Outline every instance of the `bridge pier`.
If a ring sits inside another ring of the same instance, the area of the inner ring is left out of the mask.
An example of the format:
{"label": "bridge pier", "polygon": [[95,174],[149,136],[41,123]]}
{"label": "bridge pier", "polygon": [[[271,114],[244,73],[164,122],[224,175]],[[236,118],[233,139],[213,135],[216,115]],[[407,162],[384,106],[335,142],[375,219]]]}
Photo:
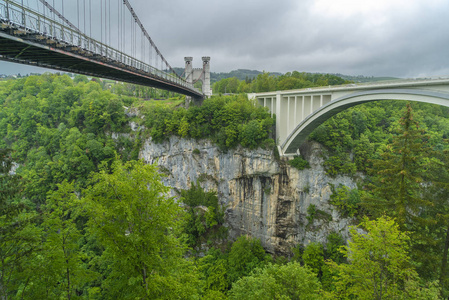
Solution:
{"label": "bridge pier", "polygon": [[200,106],[201,106],[204,100],[204,97],[196,97],[186,96],[185,101],[185,107],[188,108],[191,106],[189,105]]}

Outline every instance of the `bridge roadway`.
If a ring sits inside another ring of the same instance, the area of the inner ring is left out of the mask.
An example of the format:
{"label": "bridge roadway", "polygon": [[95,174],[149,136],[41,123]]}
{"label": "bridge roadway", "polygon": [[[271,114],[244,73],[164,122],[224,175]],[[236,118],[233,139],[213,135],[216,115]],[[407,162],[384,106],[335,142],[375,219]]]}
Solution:
{"label": "bridge roadway", "polygon": [[331,117],[339,112],[356,105],[371,101],[384,100],[404,100],[431,103],[449,107],[449,78],[440,79],[414,79],[364,84],[351,84],[340,86],[323,87],[249,94],[248,98],[257,100],[258,104],[268,108],[271,113],[276,115],[276,135],[278,147],[281,156],[298,155],[300,146],[314,129]]}
{"label": "bridge roadway", "polygon": [[32,10],[21,6],[11,1],[0,0],[0,60],[25,64],[109,79],[168,90],[197,98],[204,98],[203,94],[181,78],[174,75],[157,69],[126,54],[95,40],[68,26],[57,22]]}

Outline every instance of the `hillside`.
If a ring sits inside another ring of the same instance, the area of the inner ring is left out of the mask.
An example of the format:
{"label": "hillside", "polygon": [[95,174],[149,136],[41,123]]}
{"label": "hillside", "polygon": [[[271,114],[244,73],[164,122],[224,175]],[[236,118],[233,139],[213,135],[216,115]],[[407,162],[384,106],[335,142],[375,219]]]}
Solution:
{"label": "hillside", "polygon": [[[211,84],[212,84],[223,79],[230,78],[234,77],[240,80],[250,80],[255,79],[258,75],[263,73],[263,71],[244,69],[240,69],[236,70],[233,70],[229,72],[211,72]],[[342,78],[349,81],[362,83],[369,82],[385,81],[392,80],[396,80],[401,78],[382,76],[378,77],[372,76],[356,75],[358,76],[340,74],[339,72],[335,74],[331,74]],[[174,69],[178,75],[183,75],[184,71],[184,68],[175,67]],[[270,75],[279,76],[283,75],[285,73],[275,72],[268,72]],[[323,75],[328,73],[322,73],[317,72],[309,74]]]}

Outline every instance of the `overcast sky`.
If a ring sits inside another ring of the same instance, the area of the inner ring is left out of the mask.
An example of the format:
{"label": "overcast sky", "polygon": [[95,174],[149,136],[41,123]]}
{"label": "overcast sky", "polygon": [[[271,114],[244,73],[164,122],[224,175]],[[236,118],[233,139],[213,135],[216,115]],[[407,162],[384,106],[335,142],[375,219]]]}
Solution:
{"label": "overcast sky", "polygon": [[[174,67],[184,67],[184,56],[194,56],[194,67],[201,67],[201,56],[211,56],[211,72],[227,72],[237,69],[247,69],[281,72],[293,71],[341,73],[351,75],[408,77],[441,76],[449,75],[449,0],[247,0],[129,0],[152,38],[169,63]],[[0,63],[0,73],[16,72],[21,69],[16,65]]]}

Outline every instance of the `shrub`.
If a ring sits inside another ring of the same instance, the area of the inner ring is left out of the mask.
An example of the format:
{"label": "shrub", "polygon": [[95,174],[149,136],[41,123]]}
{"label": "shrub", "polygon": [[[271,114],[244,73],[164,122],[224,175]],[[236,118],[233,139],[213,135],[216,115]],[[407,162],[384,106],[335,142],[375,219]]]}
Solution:
{"label": "shrub", "polygon": [[296,156],[293,160],[289,160],[288,163],[290,165],[295,168],[299,170],[302,170],[306,168],[310,168],[310,166],[309,162],[300,156]]}
{"label": "shrub", "polygon": [[332,205],[336,206],[338,210],[343,217],[354,217],[357,213],[360,207],[360,194],[361,192],[357,189],[350,189],[346,186],[340,185],[336,189],[332,184],[331,187],[332,193],[330,197],[330,201],[329,201]]}

